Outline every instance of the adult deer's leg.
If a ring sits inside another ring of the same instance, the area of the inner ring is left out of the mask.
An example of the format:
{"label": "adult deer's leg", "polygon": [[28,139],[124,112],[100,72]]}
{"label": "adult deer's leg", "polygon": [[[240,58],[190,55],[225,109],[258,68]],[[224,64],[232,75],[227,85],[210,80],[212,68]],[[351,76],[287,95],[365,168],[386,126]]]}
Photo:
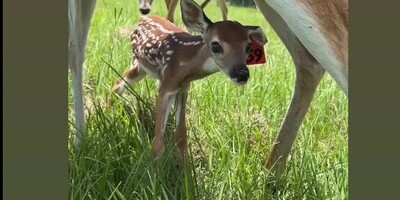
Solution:
{"label": "adult deer's leg", "polygon": [[184,89],[184,90],[178,93],[177,96],[176,101],[177,105],[176,116],[176,126],[175,139],[176,143],[182,154],[184,159],[185,159],[187,151],[187,139],[186,118],[186,108],[188,93],[188,89]]}
{"label": "adult deer's leg", "polygon": [[[217,0],[218,6],[220,7],[222,15],[223,15],[223,20],[227,20],[228,8],[227,10],[226,0]],[[211,0],[206,0],[201,4],[201,8],[204,9],[208,4]]]}
{"label": "adult deer's leg", "polygon": [[220,8],[223,16],[223,20],[227,20],[228,9],[227,8],[226,1],[224,0],[217,0],[218,5]]}
{"label": "adult deer's leg", "polygon": [[169,10],[170,6],[171,0],[165,0],[166,5],[168,10]]}
{"label": "adult deer's leg", "polygon": [[174,15],[175,11],[178,1],[179,0],[166,0],[168,10],[168,14],[167,19],[171,22],[173,23],[174,21]]}
{"label": "adult deer's leg", "polygon": [[71,75],[73,87],[73,97],[74,101],[75,119],[76,127],[77,131],[74,137],[74,145],[76,149],[81,149],[82,141],[84,137],[84,133],[86,130],[84,113],[83,90],[83,79],[82,74],[83,72],[82,65],[83,67],[84,53],[81,52],[84,51],[84,48],[76,47],[72,50],[70,46],[69,53],[69,67],[71,71]]}
{"label": "adult deer's leg", "polygon": [[113,87],[112,91],[120,95],[123,93],[128,85],[131,85],[138,82],[144,78],[146,74],[146,73],[139,65],[139,63],[137,59],[134,59],[131,64],[131,67],[127,70],[124,72],[123,79],[119,79],[115,85]]}
{"label": "adult deer's leg", "polygon": [[94,10],[96,2],[96,0],[87,0],[83,1],[73,0],[68,0],[69,34],[69,41],[68,54],[69,52],[68,64],[71,71],[71,75],[73,84],[73,90],[75,114],[77,133],[74,138],[74,144],[75,148],[80,149],[82,144],[82,141],[85,135],[86,128],[85,123],[84,111],[83,92],[83,65],[85,58],[85,50],[87,39]]}
{"label": "adult deer's leg", "polygon": [[211,0],[206,0],[201,4],[201,8],[204,9],[208,4]]}
{"label": "adult deer's leg", "polygon": [[291,102],[282,125],[273,146],[268,160],[266,164],[267,168],[272,169],[272,171],[279,180],[285,167],[288,156],[298,133],[299,129],[310,106],[310,105],[320,81],[325,71],[297,39],[296,40],[296,52],[298,53],[292,55],[295,63],[296,71],[296,78],[295,87]]}
{"label": "adult deer's leg", "polygon": [[152,152],[153,158],[155,158],[163,153],[165,148],[164,139],[164,135],[166,128],[167,121],[171,107],[172,104],[174,100],[176,94],[168,94],[168,92],[164,90],[163,91],[163,87],[162,83],[161,83],[159,92],[156,103],[156,111],[155,130],[155,134],[152,146]]}
{"label": "adult deer's leg", "polygon": [[325,71],[324,70],[304,47],[299,41],[276,11],[271,8],[264,0],[255,0],[256,5],[274,29],[279,36],[291,55],[295,64],[296,70],[296,79],[295,88],[290,105],[286,114],[285,119],[273,146],[268,161],[267,159],[266,167],[278,178],[280,178],[285,167],[286,161],[297,135],[300,126],[313,98],[315,91]]}

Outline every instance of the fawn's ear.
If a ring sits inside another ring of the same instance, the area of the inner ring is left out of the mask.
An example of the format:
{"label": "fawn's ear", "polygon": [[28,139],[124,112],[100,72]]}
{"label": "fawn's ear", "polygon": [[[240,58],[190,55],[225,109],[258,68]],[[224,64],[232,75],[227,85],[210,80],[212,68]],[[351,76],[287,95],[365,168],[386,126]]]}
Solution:
{"label": "fawn's ear", "polygon": [[249,37],[254,40],[258,42],[261,45],[265,45],[268,41],[261,27],[257,26],[245,26],[248,31]]}
{"label": "fawn's ear", "polygon": [[189,30],[199,33],[203,34],[207,29],[213,22],[206,16],[204,12],[198,4],[192,0],[180,0],[181,2],[181,8],[182,18],[185,25]]}

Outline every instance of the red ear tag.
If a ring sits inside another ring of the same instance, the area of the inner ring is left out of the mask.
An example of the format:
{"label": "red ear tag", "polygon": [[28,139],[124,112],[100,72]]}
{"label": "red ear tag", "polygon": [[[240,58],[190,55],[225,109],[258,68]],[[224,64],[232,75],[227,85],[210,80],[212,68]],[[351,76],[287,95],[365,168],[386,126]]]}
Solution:
{"label": "red ear tag", "polygon": [[266,63],[266,54],[264,50],[264,47],[255,41],[250,38],[251,42],[251,46],[249,56],[247,57],[246,64],[249,65],[263,64]]}

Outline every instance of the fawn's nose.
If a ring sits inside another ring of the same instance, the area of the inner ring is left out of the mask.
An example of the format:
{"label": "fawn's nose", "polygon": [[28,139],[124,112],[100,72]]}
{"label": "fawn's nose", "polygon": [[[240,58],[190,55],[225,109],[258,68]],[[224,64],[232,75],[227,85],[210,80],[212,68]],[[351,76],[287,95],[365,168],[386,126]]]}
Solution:
{"label": "fawn's nose", "polygon": [[250,77],[249,71],[247,67],[245,66],[241,66],[243,67],[238,67],[233,70],[231,74],[231,78],[235,83],[239,84],[243,84],[247,83],[247,82]]}
{"label": "fawn's nose", "polygon": [[249,78],[249,70],[246,68],[243,69],[241,69],[236,72],[237,76],[238,83],[239,82],[244,83],[245,81],[246,83]]}
{"label": "fawn's nose", "polygon": [[247,67],[243,67],[243,68],[238,69],[237,68],[236,73],[238,76],[247,77],[249,76],[249,71]]}
{"label": "fawn's nose", "polygon": [[150,12],[150,8],[140,8],[140,10],[141,14],[146,15]]}

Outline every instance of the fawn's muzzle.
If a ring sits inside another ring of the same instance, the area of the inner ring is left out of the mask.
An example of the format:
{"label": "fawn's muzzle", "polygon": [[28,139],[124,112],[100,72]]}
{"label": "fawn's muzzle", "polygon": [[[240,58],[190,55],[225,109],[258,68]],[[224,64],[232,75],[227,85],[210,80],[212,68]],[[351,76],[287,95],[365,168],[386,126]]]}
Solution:
{"label": "fawn's muzzle", "polygon": [[237,84],[242,85],[246,84],[248,80],[250,77],[249,71],[247,67],[248,66],[243,66],[239,67],[235,67],[232,71],[231,69],[230,76],[232,81]]}

